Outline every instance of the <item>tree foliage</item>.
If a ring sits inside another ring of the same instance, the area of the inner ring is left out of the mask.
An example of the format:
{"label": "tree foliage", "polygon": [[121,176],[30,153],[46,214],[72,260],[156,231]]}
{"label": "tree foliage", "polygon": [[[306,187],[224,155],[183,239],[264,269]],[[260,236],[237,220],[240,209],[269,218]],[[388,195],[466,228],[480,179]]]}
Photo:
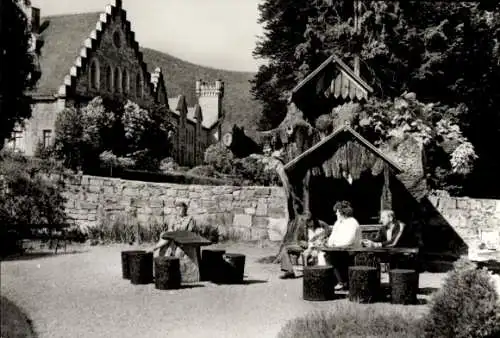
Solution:
{"label": "tree foliage", "polygon": [[[30,99],[25,95],[26,90],[33,87],[37,79],[36,75],[37,71],[35,55],[29,50],[32,42],[27,18],[20,6],[26,4],[28,1],[18,0],[2,0],[0,7],[0,125],[0,139],[3,140],[10,137],[13,130],[17,124],[22,124],[24,120],[31,116]],[[0,150],[4,145],[2,140]]]}
{"label": "tree foliage", "polygon": [[73,107],[67,108],[60,113],[56,122],[55,154],[69,167],[75,169],[79,167],[85,170],[102,164],[107,167],[114,166],[133,167],[138,169],[157,170],[162,159],[170,155],[172,148],[168,133],[175,128],[169,118],[165,107],[158,105],[152,106],[148,109],[141,108],[135,103],[128,101],[123,106],[112,107],[100,97],[96,97],[86,105],[78,109]]}
{"label": "tree foliage", "polygon": [[[422,103],[434,103],[452,107],[465,106],[456,117],[455,122],[474,146],[479,158],[470,182],[470,194],[481,192],[483,196],[495,193],[493,182],[499,182],[496,173],[500,167],[494,159],[496,150],[494,145],[500,136],[500,121],[498,111],[500,104],[500,92],[495,88],[500,77],[500,8],[497,2],[489,6],[468,2],[437,2],[423,1],[415,2],[361,1],[360,29],[355,30],[353,1],[332,0],[298,1],[289,9],[285,0],[267,0],[260,6],[261,20],[264,24],[265,33],[255,50],[255,55],[269,60],[269,66],[261,68],[254,81],[253,93],[264,105],[262,124],[268,128],[273,127],[282,119],[284,107],[282,94],[286,93],[299,81],[333,53],[348,63],[352,62],[354,53],[360,54],[361,74],[376,91],[374,96],[383,100],[396,97],[406,91],[416,93]],[[293,11],[294,15],[284,15]],[[273,113],[276,119],[269,118]],[[470,149],[463,145],[463,150]]]}

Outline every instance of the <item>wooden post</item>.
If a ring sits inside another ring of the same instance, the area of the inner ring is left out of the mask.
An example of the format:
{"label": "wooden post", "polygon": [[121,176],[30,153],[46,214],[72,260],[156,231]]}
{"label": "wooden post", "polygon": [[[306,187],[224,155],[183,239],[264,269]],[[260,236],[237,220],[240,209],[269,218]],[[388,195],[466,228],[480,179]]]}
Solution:
{"label": "wooden post", "polygon": [[309,185],[310,181],[311,171],[312,170],[308,169],[303,180],[303,214],[306,214],[310,212],[310,189]]}
{"label": "wooden post", "polygon": [[[355,0],[354,2],[353,0],[354,12],[354,25],[355,35],[356,39],[358,39],[360,35],[361,29],[359,16],[361,9],[361,3],[359,0]],[[354,62],[354,71],[355,75],[359,76],[360,74],[360,64],[359,51],[355,51]]]}
{"label": "wooden post", "polygon": [[380,205],[381,210],[388,209],[392,209],[392,196],[390,188],[390,171],[387,164],[384,164],[383,174],[384,176],[384,182],[382,190],[381,199],[381,207]]}

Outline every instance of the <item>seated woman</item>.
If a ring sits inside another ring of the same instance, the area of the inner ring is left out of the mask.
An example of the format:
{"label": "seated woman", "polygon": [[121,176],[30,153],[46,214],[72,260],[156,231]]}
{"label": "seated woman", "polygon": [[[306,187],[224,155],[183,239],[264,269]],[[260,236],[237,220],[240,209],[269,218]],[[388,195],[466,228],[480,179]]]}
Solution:
{"label": "seated woman", "polygon": [[[337,220],[332,228],[331,233],[325,246],[330,247],[344,248],[349,247],[361,247],[361,229],[359,224],[353,216],[353,209],[351,205],[348,201],[343,201],[335,203],[334,208],[337,218]],[[340,259],[329,263],[334,267],[335,275],[337,279],[337,285],[335,286],[335,290],[339,290],[346,287],[345,277],[347,273],[348,266],[348,262]],[[319,253],[324,256],[324,252]]]}
{"label": "seated woman", "polygon": [[[302,253],[304,261],[303,264],[305,265],[317,256],[315,247],[320,246],[322,244],[328,233],[328,225],[324,222],[320,220],[314,220],[310,214],[306,213],[305,215],[301,215],[295,220],[298,232],[295,241],[286,245],[281,255],[281,270],[285,273],[280,278],[296,278],[293,264],[290,255],[300,256]],[[307,230],[307,237],[306,232],[303,226],[300,226],[305,223]]]}
{"label": "seated woman", "polygon": [[[166,231],[192,231],[195,227],[195,222],[192,216],[187,215],[187,204],[183,202],[179,202],[175,204],[176,208],[176,213],[170,218],[168,222]],[[164,234],[164,232],[160,235],[160,239],[156,245],[152,249],[153,253],[157,256],[173,256],[178,257],[181,253],[181,249],[177,247],[175,243],[162,238]]]}
{"label": "seated woman", "polygon": [[382,224],[382,228],[378,232],[373,240],[363,240],[363,246],[368,247],[393,247],[397,245],[403,233],[404,227],[405,227],[404,223],[400,222],[395,219],[395,213],[391,210],[382,210],[380,217],[380,223]]}

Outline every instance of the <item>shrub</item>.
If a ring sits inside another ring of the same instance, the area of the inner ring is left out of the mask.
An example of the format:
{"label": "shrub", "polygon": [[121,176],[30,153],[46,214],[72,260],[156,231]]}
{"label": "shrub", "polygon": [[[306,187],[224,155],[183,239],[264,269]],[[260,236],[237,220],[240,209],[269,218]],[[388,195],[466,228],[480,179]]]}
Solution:
{"label": "shrub", "polygon": [[316,312],[300,318],[289,321],[282,329],[277,338],[322,338],[345,337],[391,337],[395,338],[404,337],[422,337],[422,328],[421,319],[416,316],[411,310],[407,311],[397,311],[387,306],[369,306],[343,302],[334,304],[336,308],[330,312]]}
{"label": "shrub", "polygon": [[266,165],[260,160],[256,157],[251,156],[244,158],[235,160],[233,166],[232,175],[242,178],[243,181],[242,184],[249,185],[254,185],[273,186],[282,184],[279,177],[275,170],[270,169],[266,168]]}
{"label": "shrub", "polygon": [[198,166],[191,169],[186,172],[191,175],[218,178],[222,177],[220,173],[216,171],[214,167],[210,165],[204,165],[202,166]]}
{"label": "shrub", "polygon": [[224,145],[220,142],[210,145],[205,151],[204,157],[204,161],[207,165],[211,165],[216,170],[222,173],[227,174],[231,173],[232,169],[234,156],[230,150]]}
{"label": "shrub", "polygon": [[224,238],[221,238],[219,230],[216,226],[206,225],[200,225],[196,224],[196,226],[191,231],[209,240],[213,243],[217,243],[220,240],[224,240]]}
{"label": "shrub", "polygon": [[425,337],[487,337],[491,338],[500,336],[500,308],[499,297],[487,271],[477,269],[475,264],[462,259],[456,262],[455,267],[448,275],[442,288],[435,295],[432,301],[430,312],[425,321]]}
{"label": "shrub", "polygon": [[[12,240],[16,238],[29,237],[44,228],[52,229],[69,226],[64,209],[65,200],[62,195],[62,187],[59,181],[54,182],[46,176],[57,168],[57,163],[25,158],[25,157],[7,152],[2,152],[0,162],[0,174],[2,178],[2,185],[0,193],[0,221],[2,225],[0,229],[0,237],[4,239],[8,237]],[[1,243],[9,245],[13,243]]]}

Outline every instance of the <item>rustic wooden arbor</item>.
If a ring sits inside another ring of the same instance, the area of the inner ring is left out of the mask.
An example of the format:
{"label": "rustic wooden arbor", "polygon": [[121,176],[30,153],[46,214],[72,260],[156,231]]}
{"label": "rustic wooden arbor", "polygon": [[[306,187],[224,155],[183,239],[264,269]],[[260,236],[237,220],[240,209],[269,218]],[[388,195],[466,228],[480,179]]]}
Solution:
{"label": "rustic wooden arbor", "polygon": [[288,197],[289,215],[289,224],[284,242],[294,241],[305,225],[302,216],[309,213],[315,218],[331,224],[335,221],[332,208],[335,203],[340,200],[348,200],[353,204],[355,211],[355,216],[361,224],[374,224],[381,209],[392,209],[393,184],[396,175],[402,172],[401,168],[382,153],[377,148],[346,124],[338,128],[328,136],[283,166],[280,175],[287,185],[286,189]]}
{"label": "rustic wooden arbor", "polygon": [[354,71],[335,55],[332,55],[298,84],[291,92],[288,114],[279,126],[275,129],[260,133],[258,142],[263,145],[271,144],[276,151],[276,142],[281,148],[283,165],[277,169],[288,197],[288,227],[283,243],[288,243],[297,239],[299,232],[305,228],[304,215],[309,214],[330,224],[335,221],[332,208],[337,200],[350,200],[354,205],[356,216],[362,224],[376,223],[376,218],[381,208],[391,208],[392,198],[391,178],[402,171],[400,167],[389,159],[374,146],[348,125],[337,125],[333,131],[321,132],[314,127],[319,116],[328,115],[334,117],[333,108],[348,102],[356,103],[365,101],[374,90],[359,76],[359,68]]}

